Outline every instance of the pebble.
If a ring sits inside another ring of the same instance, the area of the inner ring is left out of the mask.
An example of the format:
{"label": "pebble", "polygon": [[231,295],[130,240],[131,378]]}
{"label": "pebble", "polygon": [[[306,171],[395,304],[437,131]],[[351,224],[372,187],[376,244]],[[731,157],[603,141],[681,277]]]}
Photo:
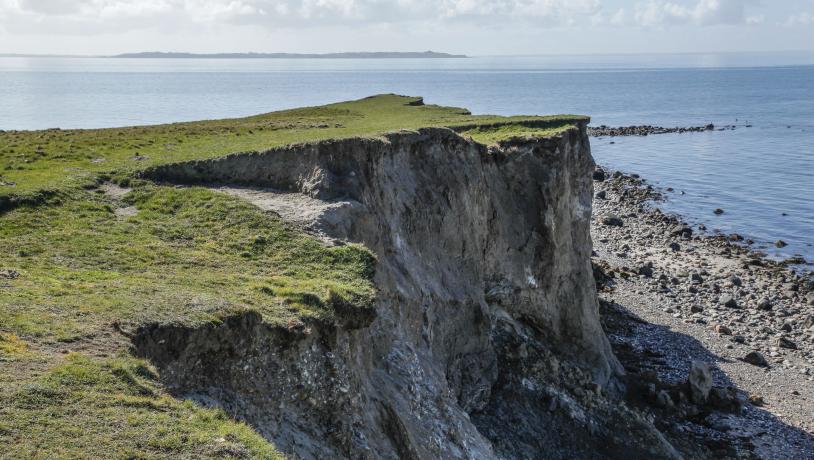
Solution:
{"label": "pebble", "polygon": [[0,278],[7,279],[15,279],[19,277],[19,272],[16,271],[11,269],[0,269]]}
{"label": "pebble", "polygon": [[731,335],[732,332],[731,329],[726,326],[722,325],[715,325],[714,328],[715,332],[722,335]]}
{"label": "pebble", "polygon": [[623,220],[617,216],[612,214],[611,214],[602,218],[602,223],[607,226],[611,226],[622,227],[624,224]]}
{"label": "pebble", "polygon": [[787,349],[797,349],[797,344],[792,341],[784,337],[781,337],[777,339],[776,343],[779,347]]}
{"label": "pebble", "polygon": [[768,367],[768,363],[761,353],[753,351],[744,356],[743,361],[750,364],[761,367]]}
{"label": "pebble", "polygon": [[734,308],[732,309],[738,308],[738,304],[737,302],[732,296],[728,295],[724,295],[719,298],[719,303],[724,306],[728,308]]}

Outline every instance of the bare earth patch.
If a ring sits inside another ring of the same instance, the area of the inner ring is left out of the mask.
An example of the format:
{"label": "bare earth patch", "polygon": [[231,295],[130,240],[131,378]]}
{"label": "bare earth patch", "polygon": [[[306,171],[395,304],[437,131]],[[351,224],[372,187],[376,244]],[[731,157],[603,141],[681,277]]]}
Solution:
{"label": "bare earth patch", "polygon": [[355,201],[326,201],[314,198],[301,193],[291,192],[282,192],[271,189],[265,189],[229,186],[217,186],[215,190],[243,199],[263,210],[275,213],[287,222],[317,237],[326,243],[331,245],[342,244],[343,236],[347,235],[352,222],[349,217],[363,208],[362,204]]}

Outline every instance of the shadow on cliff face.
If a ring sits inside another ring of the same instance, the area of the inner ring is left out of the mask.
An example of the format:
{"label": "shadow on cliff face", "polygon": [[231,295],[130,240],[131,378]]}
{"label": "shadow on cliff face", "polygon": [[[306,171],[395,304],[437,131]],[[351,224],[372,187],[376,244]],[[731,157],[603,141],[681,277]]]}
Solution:
{"label": "shadow on cliff face", "polygon": [[[600,313],[604,330],[609,338],[614,352],[627,372],[627,401],[641,411],[651,415],[656,426],[670,443],[687,458],[807,458],[814,448],[814,437],[805,431],[787,424],[773,414],[752,404],[747,393],[735,385],[719,364],[731,361],[709,350],[694,337],[674,331],[667,327],[646,322],[620,304],[600,300]],[[688,380],[693,360],[709,364],[713,382],[709,400],[699,405],[692,401],[691,390]]]}

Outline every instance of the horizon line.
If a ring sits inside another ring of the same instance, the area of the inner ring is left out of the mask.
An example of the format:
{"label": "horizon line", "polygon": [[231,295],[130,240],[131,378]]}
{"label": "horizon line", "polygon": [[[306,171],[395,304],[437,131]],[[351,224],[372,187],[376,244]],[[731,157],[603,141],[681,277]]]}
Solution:
{"label": "horizon line", "polygon": [[[744,50],[712,51],[653,51],[631,52],[614,52],[602,53],[596,52],[574,53],[534,53],[506,54],[499,53],[477,54],[461,54],[431,51],[359,51],[325,52],[314,53],[308,52],[260,52],[256,51],[240,52],[199,52],[165,51],[130,52],[114,54],[73,54],[51,53],[0,53],[0,57],[51,58],[138,58],[142,55],[148,54],[165,55],[187,55],[179,58],[200,58],[205,59],[214,56],[228,56],[235,59],[240,59],[245,56],[257,59],[285,58],[287,56],[305,58],[324,58],[341,57],[341,55],[374,55],[378,54],[409,55],[434,54],[438,58],[502,57],[541,57],[550,56],[554,57],[571,56],[642,56],[665,55],[716,55],[791,53],[814,53],[814,49],[782,49],[780,50]],[[372,59],[379,58],[386,59],[386,56],[371,56]],[[175,57],[164,55],[163,59],[171,59]]]}

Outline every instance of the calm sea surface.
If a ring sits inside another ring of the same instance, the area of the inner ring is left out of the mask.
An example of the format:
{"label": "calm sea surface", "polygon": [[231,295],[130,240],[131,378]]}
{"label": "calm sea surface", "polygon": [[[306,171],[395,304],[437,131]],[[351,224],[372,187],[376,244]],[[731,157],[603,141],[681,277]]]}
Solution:
{"label": "calm sea surface", "polygon": [[[654,124],[668,127],[711,123],[739,126],[733,131],[613,139],[593,139],[592,144],[597,161],[612,168],[638,173],[660,186],[676,188],[662,208],[726,232],[738,232],[763,244],[768,252],[783,257],[798,253],[814,261],[814,53],[763,54],[540,57],[481,57],[466,59],[408,60],[139,60],[71,58],[0,58],[0,129],[89,128],[242,116],[280,109],[352,99],[385,92],[424,96],[428,103],[467,107],[475,113],[516,114],[574,113],[592,115],[594,125]],[[769,243],[783,238],[790,245],[781,251]],[[716,207],[727,211],[719,217],[712,214]]]}

